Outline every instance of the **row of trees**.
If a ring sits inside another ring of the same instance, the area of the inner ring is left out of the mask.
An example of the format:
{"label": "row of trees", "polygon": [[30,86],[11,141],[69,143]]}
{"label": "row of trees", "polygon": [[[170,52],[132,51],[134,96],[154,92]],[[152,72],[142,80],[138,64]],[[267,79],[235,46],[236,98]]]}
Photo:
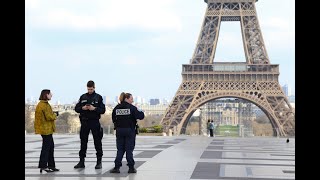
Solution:
{"label": "row of trees", "polygon": [[31,107],[25,104],[25,130],[29,133],[35,132],[34,131],[34,113],[31,112],[35,112],[31,109],[29,108]]}
{"label": "row of trees", "polygon": [[[162,132],[162,127],[160,124],[159,126],[162,116],[158,115],[146,115],[144,119],[143,120],[139,120],[137,121],[140,128],[139,127],[139,132],[142,133],[158,133]],[[113,132],[114,123],[113,125],[111,114],[105,115],[107,114],[103,114],[101,117],[100,122],[102,126],[106,129],[110,126],[110,133],[114,133]]]}
{"label": "row of trees", "polygon": [[[80,126],[79,115],[68,112],[62,112],[58,117],[56,121],[56,133],[75,133],[79,132],[80,128]],[[162,132],[162,127],[159,126],[162,116],[156,115],[146,115],[146,116],[142,121],[138,120],[138,124],[140,127],[140,131],[142,132],[146,130],[148,131],[147,128],[152,128],[154,132]],[[34,133],[34,109],[31,108],[31,106],[25,105],[25,130],[29,133]],[[106,129],[110,126],[110,133],[113,133],[113,128],[114,126],[112,121],[111,114],[103,114],[101,117],[100,122],[104,129]]]}
{"label": "row of trees", "polygon": [[[251,126],[252,126],[254,136],[274,136],[274,133],[273,128],[268,117],[264,114],[261,115],[257,116],[255,120],[249,122],[249,120],[243,121],[242,122],[245,127],[248,128]],[[199,134],[199,123],[200,119],[201,118],[192,116],[188,123],[187,127],[185,132],[186,132],[187,135],[195,135]],[[219,124],[217,124],[216,129],[216,135],[219,135]]]}
{"label": "row of trees", "polygon": [[[78,114],[73,114],[69,112],[64,112],[59,115],[56,124],[56,133],[75,133],[79,132],[80,128],[80,123],[79,119]],[[159,125],[162,117],[161,115],[146,115],[145,119],[137,122],[140,127],[140,133],[158,133],[162,132],[162,126]],[[269,119],[264,115],[260,115],[262,116],[257,116],[256,120],[252,122],[253,132],[255,136],[273,136],[273,130]],[[29,133],[34,133],[34,109],[32,109],[32,106],[25,105],[25,130]],[[186,130],[186,134],[199,134],[199,117],[191,117]],[[113,125],[112,121],[111,114],[102,114],[100,121],[101,125],[106,129],[110,126],[110,133],[113,133]]]}

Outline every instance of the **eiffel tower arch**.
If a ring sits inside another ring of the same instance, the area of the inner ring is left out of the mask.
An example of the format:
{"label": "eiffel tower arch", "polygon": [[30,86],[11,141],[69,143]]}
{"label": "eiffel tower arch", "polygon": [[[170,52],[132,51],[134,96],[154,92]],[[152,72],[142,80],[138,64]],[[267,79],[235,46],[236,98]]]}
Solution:
{"label": "eiffel tower arch", "polygon": [[[279,65],[270,63],[265,46],[260,27],[256,11],[255,4],[258,0],[203,0],[207,3],[207,7],[202,26],[194,52],[189,64],[182,64],[182,82],[166,111],[161,121],[165,132],[176,127],[177,134],[184,133],[189,120],[194,111],[207,102],[219,98],[233,97],[247,100],[261,108],[265,113],[269,119],[274,129],[278,130],[276,135],[285,136],[291,136],[295,135],[295,113],[281,87],[278,81],[279,75]],[[244,49],[246,60],[245,62],[214,62],[215,52],[217,45],[221,21],[240,21]]]}

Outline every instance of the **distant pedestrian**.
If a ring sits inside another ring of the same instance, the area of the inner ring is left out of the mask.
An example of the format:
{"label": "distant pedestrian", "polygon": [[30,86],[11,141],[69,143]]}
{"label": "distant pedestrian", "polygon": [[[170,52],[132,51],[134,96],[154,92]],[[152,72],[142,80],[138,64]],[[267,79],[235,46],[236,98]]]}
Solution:
{"label": "distant pedestrian", "polygon": [[52,94],[49,89],[45,89],[41,91],[41,93],[39,99],[40,100],[36,107],[35,114],[35,123],[34,121],[35,134],[40,134],[42,138],[42,146],[39,163],[38,168],[40,168],[40,173],[42,173],[42,171],[51,172],[58,171],[60,170],[55,167],[54,152],[54,143],[52,134],[55,132],[55,120],[57,119],[58,113],[59,112],[53,112],[51,107],[48,101],[50,101],[52,97]]}
{"label": "distant pedestrian", "polygon": [[207,132],[208,138],[210,133],[210,127],[209,129],[210,123],[210,118],[207,123]]}
{"label": "distant pedestrian", "polygon": [[214,125],[213,121],[212,119],[209,125],[210,133],[210,137],[213,137]]}

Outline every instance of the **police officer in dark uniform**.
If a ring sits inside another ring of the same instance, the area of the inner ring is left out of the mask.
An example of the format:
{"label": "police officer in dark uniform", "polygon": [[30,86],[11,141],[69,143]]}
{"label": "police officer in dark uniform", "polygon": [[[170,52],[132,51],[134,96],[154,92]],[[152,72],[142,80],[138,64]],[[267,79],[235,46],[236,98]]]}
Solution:
{"label": "police officer in dark uniform", "polygon": [[136,133],[136,129],[137,119],[143,120],[145,114],[131,103],[133,103],[133,98],[131,94],[122,92],[119,98],[120,102],[113,110],[112,115],[112,120],[114,124],[116,131],[116,135],[117,155],[115,159],[115,167],[109,173],[120,173],[120,168],[122,165],[122,159],[125,152],[126,152],[127,165],[130,167],[128,173],[135,173],[137,172],[134,166],[135,162],[133,158],[133,152],[135,145]]}
{"label": "police officer in dark uniform", "polygon": [[93,136],[95,149],[96,149],[97,163],[94,169],[101,169],[102,167],[101,161],[103,156],[102,145],[103,130],[100,124],[99,120],[102,114],[106,112],[105,106],[102,101],[102,96],[95,92],[95,86],[94,82],[90,80],[87,84],[88,93],[83,94],[80,98],[78,102],[75,107],[75,111],[80,114],[79,118],[81,123],[80,135],[81,143],[81,148],[79,152],[80,162],[73,168],[85,168],[84,160],[86,156],[88,137],[91,130]]}

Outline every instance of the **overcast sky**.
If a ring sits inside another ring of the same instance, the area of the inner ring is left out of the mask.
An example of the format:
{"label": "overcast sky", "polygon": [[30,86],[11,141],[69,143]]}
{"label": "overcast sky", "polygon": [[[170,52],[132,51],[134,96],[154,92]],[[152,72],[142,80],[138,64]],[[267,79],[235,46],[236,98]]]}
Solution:
{"label": "overcast sky", "polygon": [[[77,100],[81,94],[86,93],[86,84],[88,80],[94,80],[96,84],[96,92],[109,97],[113,99],[123,91],[146,98],[166,98],[171,101],[181,82],[181,74],[182,64],[188,64],[192,56],[200,30],[207,4],[202,0],[161,0],[157,1],[143,0],[43,0],[26,0],[26,26],[25,30],[26,50],[25,58],[26,64],[26,79],[25,96],[37,99],[42,89],[51,89],[53,93],[53,103],[59,100],[63,103],[70,103]],[[287,83],[294,94],[295,78],[295,0],[259,0],[256,4],[259,21],[267,51],[271,64],[280,64],[280,85]],[[245,58],[240,29],[240,22],[222,22],[219,34],[219,38],[216,52],[215,61],[245,62]]]}

